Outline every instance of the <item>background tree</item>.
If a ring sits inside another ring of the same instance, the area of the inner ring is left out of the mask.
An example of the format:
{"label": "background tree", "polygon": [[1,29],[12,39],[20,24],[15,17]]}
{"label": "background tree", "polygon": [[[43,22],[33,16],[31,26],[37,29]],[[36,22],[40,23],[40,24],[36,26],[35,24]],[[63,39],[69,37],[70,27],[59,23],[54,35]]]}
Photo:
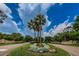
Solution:
{"label": "background tree", "polygon": [[74,24],[73,23],[73,28],[75,31],[79,31],[79,16],[77,16]]}
{"label": "background tree", "polygon": [[3,35],[4,34],[0,33],[0,39],[3,39]]}
{"label": "background tree", "polygon": [[14,41],[22,41],[23,40],[23,36],[19,33],[12,33],[11,35]]}
{"label": "background tree", "polygon": [[26,35],[23,41],[28,42],[34,41],[33,40],[33,38],[32,37],[27,35],[27,37]]}
{"label": "background tree", "polygon": [[46,36],[45,39],[45,43],[50,43],[54,40],[51,39],[54,39],[50,36]]}
{"label": "background tree", "polygon": [[79,16],[77,16],[73,25],[73,29],[74,29],[73,33],[74,39],[72,40],[77,40],[75,41],[79,42]]}

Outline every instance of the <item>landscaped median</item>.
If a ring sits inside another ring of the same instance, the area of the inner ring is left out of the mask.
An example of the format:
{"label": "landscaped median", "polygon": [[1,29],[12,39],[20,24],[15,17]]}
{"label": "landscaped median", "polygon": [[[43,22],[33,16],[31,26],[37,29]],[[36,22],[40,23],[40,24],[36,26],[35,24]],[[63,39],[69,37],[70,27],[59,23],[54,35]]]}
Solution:
{"label": "landscaped median", "polygon": [[32,44],[26,44],[26,45],[19,47],[15,49],[8,54],[8,56],[69,56],[69,53],[65,51],[62,49],[56,47],[50,44],[48,44],[51,49],[55,49],[57,51],[53,52],[42,52],[42,53],[30,51],[29,49]]}

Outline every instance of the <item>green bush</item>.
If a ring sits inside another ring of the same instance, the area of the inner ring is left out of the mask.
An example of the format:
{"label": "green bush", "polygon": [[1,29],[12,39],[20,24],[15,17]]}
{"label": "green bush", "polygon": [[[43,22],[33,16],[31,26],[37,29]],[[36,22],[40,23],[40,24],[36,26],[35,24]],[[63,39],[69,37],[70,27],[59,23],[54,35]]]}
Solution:
{"label": "green bush", "polygon": [[34,41],[32,40],[34,39],[30,36],[25,36],[25,39],[24,37],[23,41],[28,42]]}

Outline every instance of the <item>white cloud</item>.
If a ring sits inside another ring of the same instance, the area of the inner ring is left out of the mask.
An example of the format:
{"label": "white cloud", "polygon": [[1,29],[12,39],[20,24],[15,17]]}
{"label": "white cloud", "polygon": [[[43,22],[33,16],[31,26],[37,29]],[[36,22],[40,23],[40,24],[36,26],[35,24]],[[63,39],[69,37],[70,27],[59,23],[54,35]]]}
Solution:
{"label": "white cloud", "polygon": [[63,31],[67,26],[68,24],[68,20],[66,20],[66,21],[60,24],[52,30],[52,33],[50,30],[51,34],[54,34],[55,36],[55,34],[63,32]]}
{"label": "white cloud", "polygon": [[0,10],[4,12],[9,18],[12,18],[11,14],[10,16],[11,12],[10,8],[8,8],[5,4],[1,3],[0,4]]}
{"label": "white cloud", "polygon": [[0,10],[1,10],[6,13],[11,13],[11,10],[4,4],[0,3]]}
{"label": "white cloud", "polygon": [[30,11],[29,12],[35,11],[35,8],[38,7],[40,8],[40,11],[44,11],[45,12],[46,11],[47,13],[47,11],[50,6],[55,4],[56,3],[51,4],[53,3],[30,3],[24,4],[26,3],[23,3],[19,4],[19,6],[22,11],[26,11],[26,9]]}
{"label": "white cloud", "polygon": [[43,14],[46,14],[48,12],[45,10],[49,10],[47,9],[52,5],[54,4],[45,4],[37,3],[39,4],[35,3],[36,4],[32,3],[25,4],[21,3],[23,4],[19,4],[19,6],[18,10],[20,18],[22,19],[24,23],[28,20],[32,18],[40,12]]}
{"label": "white cloud", "polygon": [[2,24],[0,24],[0,32],[8,33],[19,32],[17,25],[13,20],[9,19],[7,20]]}
{"label": "white cloud", "polygon": [[51,36],[49,32],[43,32],[43,36],[42,34],[43,37],[47,36]]}
{"label": "white cloud", "polygon": [[47,13],[47,10],[52,6],[50,5],[55,5],[55,3],[45,3],[41,4],[41,12],[43,13]]}
{"label": "white cloud", "polygon": [[[29,29],[28,29],[27,25],[28,21],[29,21],[33,18],[40,12],[45,15],[46,15],[47,11],[50,6],[54,4],[44,4],[38,3],[39,4],[34,3],[36,4],[31,3],[33,4],[30,3],[28,4],[19,4],[19,8],[18,9],[19,15],[22,20],[24,25],[26,26],[24,30],[25,34],[32,34],[33,35]],[[47,16],[46,16],[47,20],[47,23],[45,27],[44,28],[50,25],[51,22],[49,21]],[[41,6],[41,10],[40,8]]]}
{"label": "white cloud", "polygon": [[74,16],[74,20],[76,20],[77,16]]}
{"label": "white cloud", "polygon": [[30,3],[26,4],[25,3],[21,3],[20,5],[19,3],[20,10],[24,11],[28,10],[30,12],[34,11],[34,9],[40,4],[35,3],[37,4]]}
{"label": "white cloud", "polygon": [[60,6],[64,5],[62,4],[64,3],[59,3]]}
{"label": "white cloud", "polygon": [[58,33],[62,33],[66,27],[67,29],[68,26],[72,26],[72,22],[70,23],[69,24],[68,20],[65,21],[57,26],[55,25],[51,30],[50,28],[49,32],[44,32],[44,36],[52,36],[52,37]]}
{"label": "white cloud", "polygon": [[43,27],[43,31],[45,31],[46,30],[49,25],[50,27],[51,21],[48,20],[48,16],[46,15],[45,14],[46,22],[46,23]]}
{"label": "white cloud", "polygon": [[48,16],[46,15],[45,14],[46,22],[46,26],[48,27],[51,23],[52,22],[48,20]]}
{"label": "white cloud", "polygon": [[9,7],[4,4],[0,4],[0,10],[4,12],[8,17],[4,22],[3,24],[0,24],[0,32],[7,33],[20,32],[19,27],[18,29],[17,25],[12,19],[11,13],[12,13]]}
{"label": "white cloud", "polygon": [[20,20],[17,24],[17,25],[21,25],[22,24]]}
{"label": "white cloud", "polygon": [[47,36],[51,36],[49,32],[45,32],[45,30],[51,23],[52,22],[48,20],[48,16],[46,14],[45,16],[46,20],[46,24],[44,25],[42,35],[43,37]]}
{"label": "white cloud", "polygon": [[[43,4],[41,4],[42,6],[41,6],[41,9],[46,10],[53,4],[50,4],[50,3],[43,3]],[[54,4],[53,5],[54,5]]]}

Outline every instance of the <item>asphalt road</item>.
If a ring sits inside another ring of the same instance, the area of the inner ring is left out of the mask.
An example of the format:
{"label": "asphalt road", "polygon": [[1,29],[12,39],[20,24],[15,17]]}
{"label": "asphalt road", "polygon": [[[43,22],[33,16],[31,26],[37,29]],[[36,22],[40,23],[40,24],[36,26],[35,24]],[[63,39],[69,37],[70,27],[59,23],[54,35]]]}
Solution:
{"label": "asphalt road", "polygon": [[0,56],[5,56],[11,51],[14,49],[23,45],[27,43],[22,43],[20,44],[14,44],[10,45],[0,46]]}
{"label": "asphalt road", "polygon": [[69,46],[56,44],[52,44],[55,46],[63,49],[71,54],[71,56],[79,56],[79,47]]}

